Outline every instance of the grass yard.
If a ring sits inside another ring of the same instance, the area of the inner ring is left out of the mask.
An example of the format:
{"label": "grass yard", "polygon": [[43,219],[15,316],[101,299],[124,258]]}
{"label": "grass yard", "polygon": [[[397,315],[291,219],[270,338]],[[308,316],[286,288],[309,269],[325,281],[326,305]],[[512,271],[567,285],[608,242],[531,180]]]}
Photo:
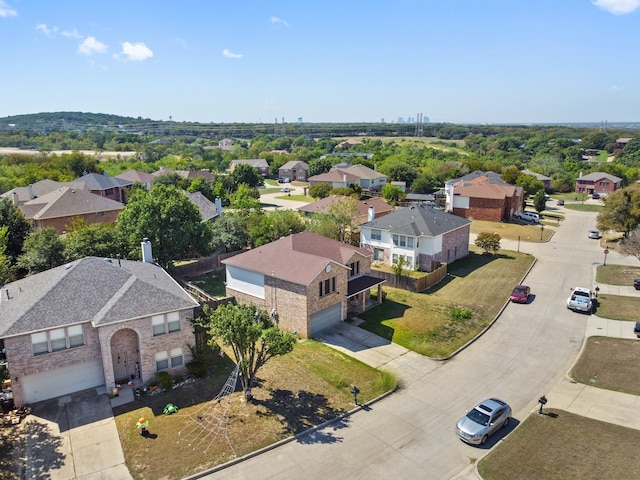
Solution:
{"label": "grass yard", "polygon": [[638,312],[640,309],[640,297],[623,296],[608,294],[599,294],[597,300],[597,305],[595,310],[595,314],[603,318],[625,321],[639,321]]}
{"label": "grass yard", "polygon": [[[523,241],[537,243],[549,241],[556,229],[546,227],[545,221],[545,228],[541,230],[540,225],[522,223],[524,224],[517,223],[495,222],[474,220],[471,225],[471,233],[477,234],[481,232],[497,233],[502,238],[516,240],[519,238]],[[557,220],[553,220],[553,225],[557,224]]]}
{"label": "grass yard", "polygon": [[599,204],[592,204],[570,203],[565,203],[564,208],[577,211],[590,212],[594,212],[598,213],[603,209],[603,205]]}
{"label": "grass yard", "polygon": [[[445,358],[472,339],[493,320],[506,301],[514,285],[518,284],[535,259],[530,255],[508,251],[500,251],[499,255],[491,256],[473,252],[466,258],[449,265],[449,277],[426,293],[414,293],[384,286],[385,300],[380,306],[360,315],[365,321],[362,327],[380,336],[426,356],[437,358]],[[467,292],[474,292],[472,297]]]}
{"label": "grass yard", "polygon": [[637,267],[625,265],[617,265],[599,265],[596,269],[596,283],[624,286],[633,286],[633,280],[640,277],[640,266]]}
{"label": "grass yard", "polygon": [[[219,393],[233,368],[232,362],[226,357],[219,357],[209,377],[167,392],[147,396],[135,402],[113,410],[127,465],[135,480],[177,479],[210,468],[274,443],[338,416],[350,410],[353,406],[352,385],[356,384],[360,390],[359,401],[365,402],[396,388],[397,380],[393,374],[378,371],[318,342],[307,340],[297,344],[293,352],[285,356],[272,359],[258,373],[258,384],[252,391],[255,399],[249,403],[244,402],[240,391],[231,395],[225,425],[227,435],[214,436],[207,434],[196,419],[209,406],[222,415],[225,402],[213,404],[209,402]],[[150,421],[149,431],[156,438],[147,438],[140,436],[134,424],[141,415]],[[178,414],[163,415],[163,408],[168,402],[179,406]],[[348,423],[348,417],[341,421]]]}
{"label": "grass yard", "polygon": [[225,284],[224,286],[225,276],[224,271],[217,274],[213,273],[208,273],[188,280],[191,283],[210,295],[216,298],[222,298],[226,297]]}

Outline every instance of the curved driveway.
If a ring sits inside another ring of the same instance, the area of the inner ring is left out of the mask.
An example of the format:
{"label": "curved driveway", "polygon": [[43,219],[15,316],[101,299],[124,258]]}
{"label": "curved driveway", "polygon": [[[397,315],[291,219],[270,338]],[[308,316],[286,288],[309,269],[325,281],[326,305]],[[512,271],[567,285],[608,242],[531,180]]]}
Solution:
{"label": "curved driveway", "polygon": [[[584,340],[588,317],[566,310],[565,304],[570,288],[576,286],[593,286],[594,267],[603,262],[604,256],[596,241],[587,238],[586,231],[595,226],[595,214],[565,210],[566,218],[548,243],[538,244],[520,243],[520,250],[535,255],[538,260],[526,278],[535,298],[527,305],[509,304],[489,331],[457,356],[447,362],[437,362],[410,352],[401,352],[393,364],[402,379],[403,386],[399,391],[336,423],[205,477],[209,479],[240,479],[249,478],[272,479],[304,478],[308,480],[332,478],[359,479],[418,478],[423,479],[474,478],[472,466],[500,439],[500,435],[492,437],[484,448],[471,447],[458,440],[454,431],[454,423],[471,405],[489,396],[500,396],[512,405],[515,419],[508,431],[537,407],[537,399],[548,392],[566,373],[575,359]],[[606,261],[612,263],[638,263],[634,258],[623,258],[612,252]],[[518,243],[502,240],[502,247],[515,250]],[[553,398],[549,397],[548,407],[553,407]]]}

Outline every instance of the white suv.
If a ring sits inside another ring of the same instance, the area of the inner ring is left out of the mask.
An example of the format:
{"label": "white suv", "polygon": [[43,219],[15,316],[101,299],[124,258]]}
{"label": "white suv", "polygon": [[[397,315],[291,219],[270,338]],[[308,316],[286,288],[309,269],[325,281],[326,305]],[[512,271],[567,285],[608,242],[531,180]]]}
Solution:
{"label": "white suv", "polygon": [[534,223],[538,223],[540,220],[539,214],[534,212],[522,211],[516,215],[517,218],[523,220],[528,221]]}

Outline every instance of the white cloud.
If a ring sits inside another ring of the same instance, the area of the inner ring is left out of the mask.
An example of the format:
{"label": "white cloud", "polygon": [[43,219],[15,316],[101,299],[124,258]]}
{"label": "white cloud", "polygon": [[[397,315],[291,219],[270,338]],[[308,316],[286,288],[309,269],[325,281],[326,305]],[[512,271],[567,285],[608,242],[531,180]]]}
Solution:
{"label": "white cloud", "polygon": [[289,26],[287,21],[275,16],[271,16],[270,18],[270,22],[275,24],[279,23],[285,26]]}
{"label": "white cloud", "polygon": [[143,61],[149,58],[153,57],[153,52],[142,42],[134,44],[125,41],[122,45],[122,50],[121,54],[128,60],[133,61]]}
{"label": "white cloud", "polygon": [[78,33],[76,29],[75,29],[71,31],[65,30],[61,31],[61,35],[68,38],[74,38],[79,39],[83,37]]}
{"label": "white cloud", "polygon": [[98,54],[105,53],[108,49],[107,45],[95,39],[95,37],[89,36],[80,44],[78,48],[78,52],[84,55],[90,56],[94,54]]}
{"label": "white cloud", "polygon": [[227,49],[225,49],[222,51],[222,55],[228,58],[238,59],[243,57],[243,54],[237,54],[232,52]]}
{"label": "white cloud", "polygon": [[10,17],[17,16],[17,12],[14,8],[10,7],[7,3],[2,0],[0,0],[0,18],[6,18]]}
{"label": "white cloud", "polygon": [[627,14],[632,12],[640,7],[640,0],[594,0],[593,4],[615,15],[622,15]]}
{"label": "white cloud", "polygon": [[56,26],[50,28],[45,24],[37,24],[35,28],[40,31],[45,35],[47,36],[51,36],[58,31]]}

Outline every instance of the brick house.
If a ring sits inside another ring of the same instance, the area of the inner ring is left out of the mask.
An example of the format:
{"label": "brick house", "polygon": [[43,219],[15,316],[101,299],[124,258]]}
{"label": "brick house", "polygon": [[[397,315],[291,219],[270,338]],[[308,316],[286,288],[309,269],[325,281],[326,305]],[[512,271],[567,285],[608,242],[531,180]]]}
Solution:
{"label": "brick house", "polygon": [[310,186],[324,183],[328,183],[334,188],[348,188],[352,185],[356,185],[360,187],[364,190],[379,191],[387,184],[387,176],[365,166],[360,164],[354,165],[335,166],[328,172],[310,177],[308,180]]}
{"label": "brick house", "polygon": [[132,185],[132,181],[116,177],[111,177],[106,174],[88,173],[77,179],[73,182],[83,183],[85,187],[84,189],[96,194],[119,202],[125,204],[127,200],[126,189]]}
{"label": "brick house", "polygon": [[188,346],[196,344],[190,320],[198,303],[177,284],[161,267],[151,262],[150,242],[143,242],[144,261],[112,260],[89,257],[13,282],[3,287],[0,302],[0,343],[5,349],[16,405],[36,402],[93,387],[106,386],[109,390],[117,384],[134,379],[139,383],[154,380],[156,372],[182,373],[191,358]]}
{"label": "brick house", "polygon": [[142,171],[136,170],[129,170],[114,177],[120,179],[134,183],[139,183],[144,185],[147,190],[150,190],[155,177],[148,173]]}
{"label": "brick house", "polygon": [[377,288],[377,299],[382,299],[381,286],[384,280],[370,276],[371,252],[309,232],[301,232],[248,251],[222,261],[226,268],[226,294],[232,296],[240,303],[252,304],[269,311],[278,325],[303,337],[312,337],[321,331],[334,325],[377,304],[371,301],[370,289]]}
{"label": "brick house", "polygon": [[306,182],[308,178],[308,163],[301,161],[289,161],[282,166],[278,170],[278,179],[283,182],[285,179],[289,179],[289,181],[297,181]]}
{"label": "brick house", "polygon": [[60,182],[48,179],[44,179],[27,186],[28,187],[17,187],[2,194],[0,197],[5,198],[9,198],[16,205],[21,204],[40,197],[64,187],[69,187],[78,190],[86,189],[86,185],[84,183],[74,182]]}
{"label": "brick house", "polygon": [[576,179],[576,184],[575,193],[585,193],[591,195],[595,193],[606,195],[611,193],[622,187],[622,179],[616,176],[603,172],[593,172]]}
{"label": "brick house", "polygon": [[448,264],[469,254],[470,221],[455,215],[441,211],[425,205],[418,205],[399,209],[388,215],[361,225],[361,245],[373,251],[373,259],[391,266],[401,256],[408,260],[408,268],[428,272],[432,271],[441,264]]}
{"label": "brick house", "polygon": [[393,207],[387,203],[384,199],[376,197],[365,200],[356,200],[349,197],[336,195],[331,195],[317,201],[301,206],[297,210],[306,215],[310,215],[316,213],[328,213],[332,204],[342,201],[352,201],[354,206],[353,216],[355,223],[360,224],[364,223],[374,218],[378,218],[394,211]]}
{"label": "brick house", "polygon": [[243,164],[248,165],[256,169],[259,174],[263,176],[269,176],[269,165],[267,161],[263,159],[239,159],[237,160],[232,160],[230,164],[229,170],[232,174],[236,167]]}
{"label": "brick house", "polygon": [[445,200],[445,211],[464,218],[499,222],[508,221],[515,215],[521,211],[524,205],[524,190],[520,187],[514,186],[503,181],[499,174],[492,172],[475,171],[467,175],[446,182],[444,190]]}
{"label": "brick house", "polygon": [[124,205],[120,202],[85,191],[67,187],[63,187],[42,196],[18,205],[19,208],[31,224],[34,229],[40,230],[47,227],[52,227],[59,235],[64,233],[72,223],[74,219],[80,219],[89,224],[98,223],[115,223],[120,212]]}

